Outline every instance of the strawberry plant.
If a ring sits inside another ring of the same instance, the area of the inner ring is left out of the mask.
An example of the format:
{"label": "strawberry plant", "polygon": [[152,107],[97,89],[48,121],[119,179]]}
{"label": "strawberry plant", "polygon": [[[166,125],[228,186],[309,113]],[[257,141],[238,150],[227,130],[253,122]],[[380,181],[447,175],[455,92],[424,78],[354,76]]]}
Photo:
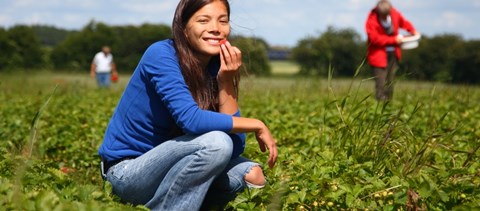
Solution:
{"label": "strawberry plant", "polygon": [[[394,100],[388,103],[378,102],[372,97],[373,85],[372,80],[349,79],[271,78],[243,78],[239,97],[243,115],[261,118],[270,128],[278,142],[279,158],[276,167],[272,169],[265,168],[268,184],[265,188],[246,190],[227,205],[226,209],[235,210],[408,210],[412,209],[435,210],[471,210],[480,208],[480,115],[480,88],[454,85],[402,81],[397,84]],[[46,72],[25,77],[24,74],[1,74],[0,92],[0,208],[8,210],[101,210],[147,210],[142,206],[135,206],[121,203],[119,199],[110,193],[111,187],[101,179],[98,168],[99,160],[97,153],[106,125],[121,95],[127,79],[114,83],[111,90],[97,90],[94,80],[82,75],[54,75]],[[263,165],[268,155],[260,152],[253,136],[249,133],[245,155]]]}

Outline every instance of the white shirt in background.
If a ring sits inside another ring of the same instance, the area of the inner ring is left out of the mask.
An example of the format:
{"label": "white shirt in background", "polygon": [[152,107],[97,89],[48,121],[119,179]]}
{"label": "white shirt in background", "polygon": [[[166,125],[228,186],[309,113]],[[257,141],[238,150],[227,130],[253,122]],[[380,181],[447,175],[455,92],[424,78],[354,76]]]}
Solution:
{"label": "white shirt in background", "polygon": [[99,73],[108,73],[112,70],[112,66],[111,65],[113,61],[113,57],[112,54],[104,55],[106,54],[102,52],[98,52],[95,56],[93,60],[93,62],[96,66],[96,72]]}

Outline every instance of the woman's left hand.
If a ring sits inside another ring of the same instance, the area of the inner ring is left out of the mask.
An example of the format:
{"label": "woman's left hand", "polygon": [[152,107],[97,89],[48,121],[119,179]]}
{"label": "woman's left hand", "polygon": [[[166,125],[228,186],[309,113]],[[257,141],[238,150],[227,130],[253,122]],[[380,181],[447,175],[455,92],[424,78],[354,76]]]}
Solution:
{"label": "woman's left hand", "polygon": [[229,41],[226,41],[225,44],[221,44],[220,47],[220,59],[221,63],[220,70],[217,76],[217,80],[221,83],[222,82],[228,82],[232,81],[235,76],[240,68],[242,64],[242,54],[240,50],[236,47],[231,45]]}

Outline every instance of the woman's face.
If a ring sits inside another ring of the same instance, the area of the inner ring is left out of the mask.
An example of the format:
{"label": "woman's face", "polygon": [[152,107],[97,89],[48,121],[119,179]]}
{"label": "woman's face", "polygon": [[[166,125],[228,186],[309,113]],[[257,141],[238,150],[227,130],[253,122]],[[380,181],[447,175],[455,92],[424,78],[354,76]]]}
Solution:
{"label": "woman's face", "polygon": [[215,1],[206,5],[196,12],[189,20],[186,26],[185,33],[190,43],[196,52],[200,53],[202,57],[207,58],[220,54],[220,41],[227,38],[230,32],[230,27],[227,9],[222,1]]}

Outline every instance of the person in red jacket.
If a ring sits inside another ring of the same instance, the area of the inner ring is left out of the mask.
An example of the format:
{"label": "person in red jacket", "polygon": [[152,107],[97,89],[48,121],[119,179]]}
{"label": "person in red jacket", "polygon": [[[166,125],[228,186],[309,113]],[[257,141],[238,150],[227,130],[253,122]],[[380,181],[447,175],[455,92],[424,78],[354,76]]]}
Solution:
{"label": "person in red jacket", "polygon": [[368,46],[367,59],[374,72],[375,80],[376,99],[382,101],[387,101],[391,99],[393,94],[393,82],[398,62],[401,58],[401,52],[400,45],[403,39],[403,36],[399,34],[399,29],[401,28],[414,35],[419,35],[411,22],[404,18],[402,14],[393,7],[389,0],[379,0],[375,8],[372,9],[369,14],[365,25],[368,38]]}

